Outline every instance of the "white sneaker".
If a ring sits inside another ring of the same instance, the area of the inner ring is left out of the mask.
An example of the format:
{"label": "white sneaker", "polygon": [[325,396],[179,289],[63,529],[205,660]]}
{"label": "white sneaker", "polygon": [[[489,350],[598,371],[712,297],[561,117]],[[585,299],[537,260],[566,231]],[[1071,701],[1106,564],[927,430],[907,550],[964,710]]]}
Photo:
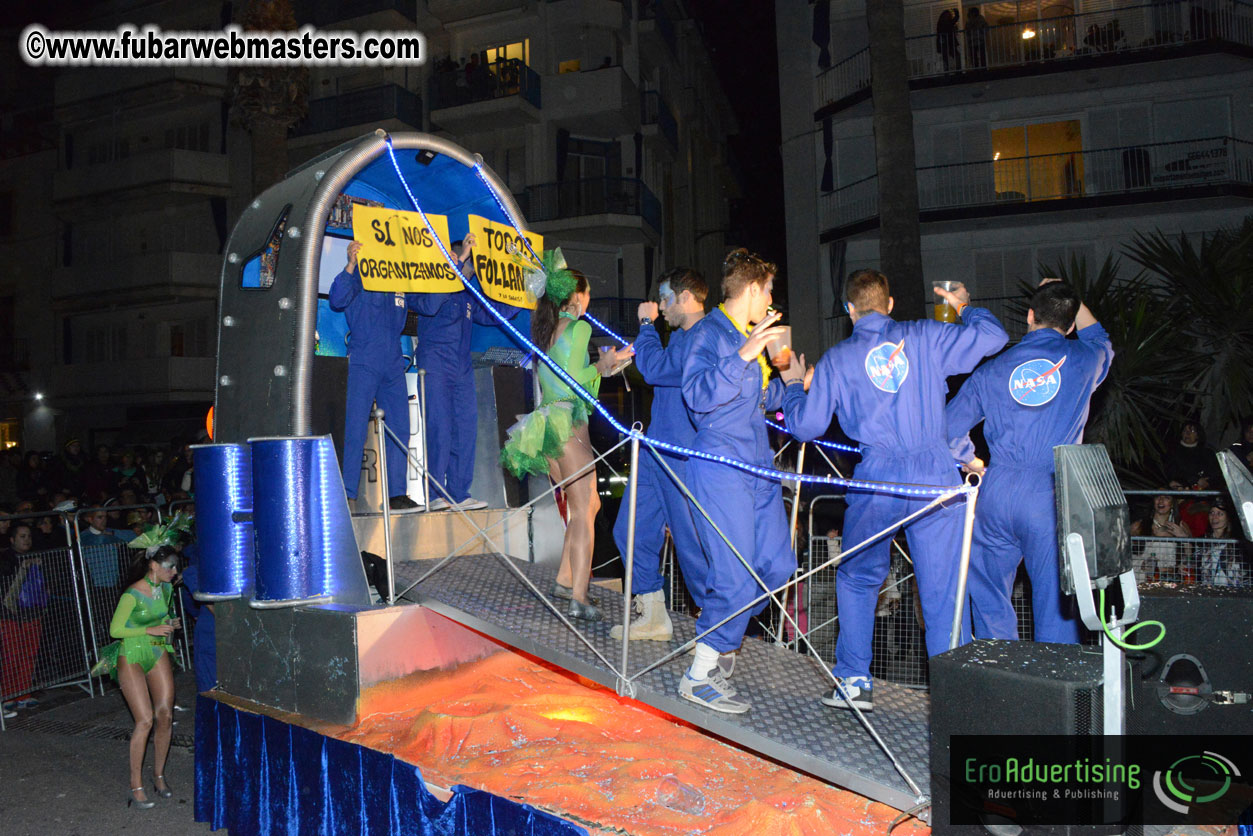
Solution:
{"label": "white sneaker", "polygon": [[735,699],[736,691],[725,680],[718,671],[714,670],[704,679],[698,680],[691,677],[690,672],[685,672],[679,687],[679,694],[683,698],[722,713],[739,714],[747,712],[752,707],[749,703]]}
{"label": "white sneaker", "polygon": [[484,501],[475,498],[471,496],[456,504],[455,508],[465,511],[483,509],[488,507],[488,503]]}
{"label": "white sneaker", "polygon": [[850,709],[854,707],[863,711],[873,711],[872,685],[870,679],[866,677],[857,676],[845,678],[838,677],[830,697],[821,697],[821,701],[825,706]]}
{"label": "white sneaker", "polygon": [[446,510],[452,507],[448,500],[442,497],[437,497],[437,498],[429,502],[427,506],[427,511],[439,511]]}
{"label": "white sneaker", "polygon": [[[641,594],[634,597],[634,609],[639,616],[630,623],[629,636],[631,640],[670,641],[673,636],[673,626],[665,605],[664,590],[658,590],[653,592]],[[622,639],[622,625],[618,624],[611,629],[611,638],[617,640]]]}

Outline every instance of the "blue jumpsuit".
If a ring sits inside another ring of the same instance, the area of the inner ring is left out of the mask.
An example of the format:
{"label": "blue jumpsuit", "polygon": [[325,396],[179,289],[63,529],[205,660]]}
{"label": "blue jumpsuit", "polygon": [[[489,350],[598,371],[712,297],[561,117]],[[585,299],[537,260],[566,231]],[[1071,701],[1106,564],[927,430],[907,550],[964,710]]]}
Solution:
{"label": "blue jumpsuit", "polygon": [[1010,598],[1018,564],[1025,559],[1032,590],[1035,637],[1036,641],[1078,643],[1079,627],[1070,603],[1060,597],[1054,490],[1054,446],[1081,443],[1091,395],[1106,376],[1114,355],[1109,336],[1098,323],[1080,330],[1075,341],[1048,327],[1032,331],[1016,346],[976,370],[946,409],[949,437],[959,460],[968,461],[974,456],[967,432],[982,419],[991,456],[978,501],[968,586],[976,636],[981,638],[1018,639],[1017,620]]}
{"label": "blue jumpsuit", "polygon": [[[659,591],[663,585],[660,564],[667,526],[674,541],[678,563],[687,587],[698,607],[704,607],[707,562],[696,531],[691,505],[681,490],[648,449],[642,446],[639,454],[635,548],[633,567],[633,593],[642,594]],[[693,444],[696,432],[684,402],[681,388],[683,369],[690,340],[688,330],[673,331],[668,346],[663,347],[655,326],[642,325],[635,343],[635,363],[646,382],[654,387],[651,417],[647,432],[653,438],[688,447]],[[628,505],[624,498],[612,533],[621,555],[626,555],[628,519]],[[661,452],[667,464],[682,481],[687,482],[687,459]]]}
{"label": "blue jumpsuit", "polygon": [[[879,313],[869,313],[857,319],[851,336],[825,353],[816,365],[809,394],[799,385],[789,385],[784,396],[784,411],[793,435],[802,441],[816,438],[824,432],[835,412],[845,433],[861,443],[863,455],[853,474],[856,479],[941,486],[961,484],[947,442],[944,414],[948,375],[970,372],[982,357],[1003,347],[1009,337],[991,313],[982,308],[966,308],[963,326],[926,320],[899,322]],[[958,503],[949,503],[911,522],[906,529],[925,621],[928,655],[935,655],[948,649],[957,588],[963,515]],[[834,675],[869,677],[875,606],[890,565],[890,542],[895,529],[842,562],[837,569],[837,603],[840,622]],[[933,499],[849,489],[843,543],[848,549],[913,513]]]}
{"label": "blue jumpsuit", "polygon": [[[453,503],[469,498],[473,477],[477,431],[477,403],[471,357],[472,324],[497,325],[497,321],[468,290],[445,294],[412,294],[410,307],[420,314],[417,347],[417,366],[425,371],[428,479],[444,488]],[[514,318],[520,309],[500,304],[497,308],[506,318]],[[428,501],[445,496],[438,488],[428,483]],[[473,276],[471,260],[462,265],[466,275]]]}
{"label": "blue jumpsuit", "polygon": [[[388,428],[407,444],[410,427],[407,389],[405,375],[408,363],[401,351],[400,342],[409,307],[415,305],[415,294],[364,291],[358,271],[344,272],[336,276],[329,295],[330,309],[345,312],[349,333],[349,357],[343,455],[344,482],[348,498],[356,499],[371,404],[376,402],[383,411]],[[389,438],[386,452],[390,494],[394,496],[406,495],[407,449]]]}
{"label": "blue jumpsuit", "polygon": [[[694,449],[766,468],[773,466],[773,454],[768,441],[762,410],[778,408],[783,392],[782,382],[774,380],[763,390],[763,372],[756,360],[743,361],[737,353],[747,338],[721,310],[715,310],[690,329],[688,352],[682,379],[682,394],[697,428]],[[796,569],[796,558],[792,546],[779,483],[728,465],[692,457],[688,463],[689,486],[695,498],[766,585],[773,590],[786,582]],[[697,622],[698,633],[712,627],[765,592],[753,578],[703,514],[693,508],[698,535],[709,563],[704,604]],[[765,609],[766,600],[732,618],[701,641],[724,654],[740,647],[750,616]]]}

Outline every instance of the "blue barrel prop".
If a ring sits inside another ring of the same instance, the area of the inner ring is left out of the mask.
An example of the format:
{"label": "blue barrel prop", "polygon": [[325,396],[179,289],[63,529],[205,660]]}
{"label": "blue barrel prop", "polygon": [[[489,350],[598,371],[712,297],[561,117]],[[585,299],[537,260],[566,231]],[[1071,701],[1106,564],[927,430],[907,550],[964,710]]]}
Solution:
{"label": "blue barrel prop", "polygon": [[199,589],[193,596],[198,600],[210,602],[240,598],[252,594],[254,575],[253,493],[251,451],[247,446],[236,444],[192,445],[196,484],[195,506],[197,525],[197,540],[200,552]]}
{"label": "blue barrel prop", "polygon": [[286,607],[328,602],[369,605],[370,598],[363,566],[352,527],[339,466],[330,436],[306,437],[268,437],[251,439],[256,552],[255,591],[250,605],[256,608]]}

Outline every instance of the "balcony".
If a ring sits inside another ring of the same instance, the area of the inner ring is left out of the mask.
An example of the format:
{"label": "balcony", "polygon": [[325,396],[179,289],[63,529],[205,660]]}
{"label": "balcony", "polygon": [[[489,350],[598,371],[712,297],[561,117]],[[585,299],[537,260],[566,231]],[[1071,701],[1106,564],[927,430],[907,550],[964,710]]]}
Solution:
{"label": "balcony", "polygon": [[587,312],[618,334],[633,337],[639,333],[638,306],[646,300],[640,298],[614,297],[593,296]]}
{"label": "balcony", "polygon": [[408,29],[417,23],[417,0],[312,0],[312,21],[316,27],[322,28],[351,21],[355,24],[355,31],[384,31]]}
{"label": "balcony", "polygon": [[9,338],[0,343],[0,372],[30,371],[30,343],[28,338]]}
{"label": "balcony", "polygon": [[[974,29],[956,29],[947,57],[936,49],[941,44],[935,32],[906,38],[906,50],[911,88],[1084,68],[1099,65],[1155,60],[1163,57],[1235,50],[1244,54],[1253,46],[1253,4],[1240,0],[1196,0],[1192,2],[1161,1]],[[814,110],[818,119],[869,96],[870,78],[869,48],[863,49],[824,71],[816,78]]]}
{"label": "balcony", "polygon": [[215,386],[216,357],[160,357],[156,358],[128,359],[124,362],[94,362],[58,366],[52,390],[53,397],[83,399],[100,398],[112,403],[123,397],[130,401],[164,402],[213,400]]}
{"label": "balcony", "polygon": [[640,179],[631,178],[606,177],[571,180],[528,187],[522,205],[524,214],[533,230],[546,235],[559,233],[562,237],[594,243],[619,245],[640,242],[642,238],[655,243],[662,231],[661,208],[658,199]]}
{"label": "balcony", "polygon": [[[921,220],[926,221],[960,217],[1013,214],[1222,195],[1253,198],[1253,143],[1230,137],[1213,138],[928,167],[917,169]],[[877,225],[878,181],[874,175],[820,196],[820,215],[824,241]]]}
{"label": "balcony", "polygon": [[355,91],[336,96],[310,101],[307,118],[293,129],[293,137],[300,137],[342,132],[345,139],[357,136],[365,129],[382,128],[389,131],[405,130],[422,131],[422,103],[419,95],[397,85],[389,84]]}
{"label": "balcony", "polygon": [[520,60],[510,59],[483,65],[472,71],[467,68],[450,69],[435,73],[429,80],[429,102],[432,127],[455,132],[470,132],[532,124],[539,122],[541,102],[541,77]]}
{"label": "balcony", "polygon": [[639,33],[641,53],[648,62],[655,65],[661,65],[678,57],[678,39],[674,22],[658,0],[637,0],[639,7]]}
{"label": "balcony", "polygon": [[625,17],[631,3],[625,3],[620,0],[543,0],[547,6],[550,20],[557,15],[565,23],[575,22],[582,25],[615,30],[625,27],[629,22]]}
{"label": "balcony", "polygon": [[639,100],[639,91],[635,84],[621,67],[609,67],[582,72],[570,72],[548,77],[547,83],[547,103],[543,113],[555,126],[588,135],[615,136],[634,133],[639,125],[639,110],[633,104]]}
{"label": "balcony", "polygon": [[511,12],[517,15],[520,5],[516,0],[427,0],[426,4],[430,14],[442,22],[445,26],[482,16]]}
{"label": "balcony", "polygon": [[220,99],[227,86],[227,71],[225,67],[201,66],[177,66],[168,68],[150,67],[128,67],[125,72],[110,72],[97,69],[72,69],[58,73],[55,82],[55,104],[62,118],[86,118],[90,113],[65,113],[66,109],[89,111],[105,109],[110,112],[118,103],[117,98],[133,97],[133,102],[123,101],[122,105],[128,107],[154,106],[167,102],[172,104],[184,102],[198,94],[208,98]]}
{"label": "balcony", "polygon": [[177,149],[161,149],[142,153],[119,160],[55,172],[53,178],[53,201],[61,204],[107,195],[111,202],[132,196],[150,200],[155,196],[188,200],[197,200],[213,196],[228,196],[231,192],[228,158],[225,154]]}
{"label": "balcony", "polygon": [[668,142],[672,151],[678,151],[678,131],[677,122],[669,105],[658,91],[644,91],[641,100],[641,115],[640,120],[645,137],[661,136]]}
{"label": "balcony", "polygon": [[131,257],[108,262],[60,269],[53,273],[53,307],[62,312],[98,309],[102,298],[108,298],[111,304],[154,304],[185,299],[215,299],[219,289],[223,258],[216,253],[163,252]]}

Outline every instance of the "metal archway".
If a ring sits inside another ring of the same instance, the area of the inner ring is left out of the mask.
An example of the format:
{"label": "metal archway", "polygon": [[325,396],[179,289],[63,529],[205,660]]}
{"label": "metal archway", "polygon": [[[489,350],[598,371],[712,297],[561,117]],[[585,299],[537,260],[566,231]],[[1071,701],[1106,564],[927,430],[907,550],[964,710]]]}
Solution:
{"label": "metal archway", "polygon": [[[214,426],[215,442],[241,443],[251,436],[302,435],[331,432],[331,426],[315,426],[311,410],[320,259],[328,217],[340,194],[368,197],[393,208],[412,209],[387,152],[387,135],[381,130],[343,144],[303,164],[255,199],[243,213],[228,238],[221,276]],[[403,133],[390,135],[403,174],[428,211],[447,215],[453,239],[466,232],[468,213],[508,223],[494,198],[472,170],[477,163],[517,221],[526,224],[506,185],[481,159],[452,142],[424,133]],[[244,268],[263,253],[278,233],[272,284],[244,287]]]}

